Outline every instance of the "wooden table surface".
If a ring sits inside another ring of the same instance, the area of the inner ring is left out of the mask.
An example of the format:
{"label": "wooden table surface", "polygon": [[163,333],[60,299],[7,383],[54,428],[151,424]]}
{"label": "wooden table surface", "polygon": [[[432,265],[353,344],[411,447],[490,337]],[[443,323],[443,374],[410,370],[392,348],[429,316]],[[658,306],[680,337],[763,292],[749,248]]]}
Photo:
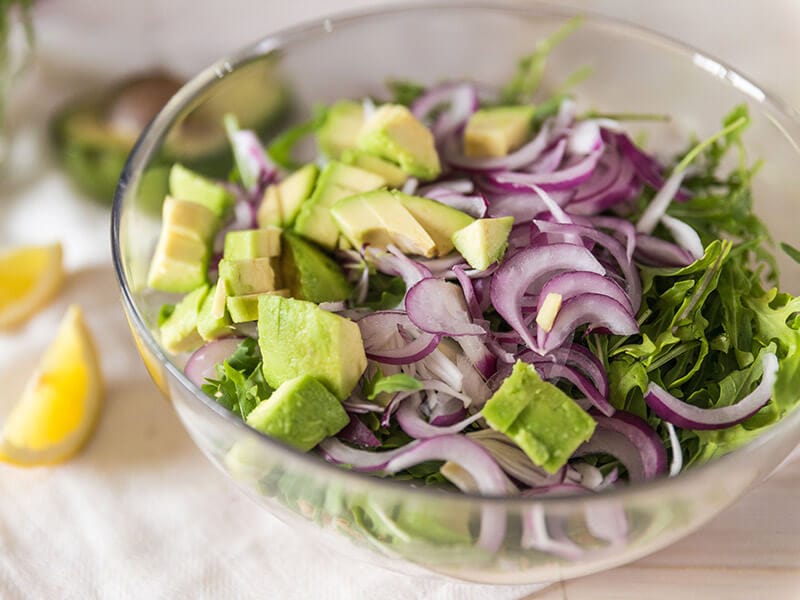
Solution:
{"label": "wooden table surface", "polygon": [[639,561],[610,571],[555,585],[539,593],[528,596],[526,600],[800,600],[800,519],[797,514],[800,503],[800,459],[794,459],[781,467],[767,480],[755,488],[697,532],[669,547]]}

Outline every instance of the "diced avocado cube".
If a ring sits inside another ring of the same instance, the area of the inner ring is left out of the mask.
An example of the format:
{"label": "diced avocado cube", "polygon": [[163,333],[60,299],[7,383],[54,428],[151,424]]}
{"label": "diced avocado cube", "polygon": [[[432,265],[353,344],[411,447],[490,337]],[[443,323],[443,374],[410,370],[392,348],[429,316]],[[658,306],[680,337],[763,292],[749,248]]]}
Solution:
{"label": "diced avocado cube", "polygon": [[255,321],[258,319],[258,302],[260,297],[265,294],[270,295],[277,295],[285,297],[289,296],[289,289],[282,289],[258,294],[253,294],[228,297],[226,302],[227,310],[233,323],[239,323]]}
{"label": "diced avocado cube", "polygon": [[355,247],[359,248],[366,244],[375,247],[385,249],[390,243],[396,245],[403,253],[432,257],[437,255],[439,249],[433,239],[405,207],[394,193],[386,190],[379,190],[339,200],[331,209],[331,214],[343,236]]}
{"label": "diced avocado cube", "polygon": [[342,152],[356,145],[356,139],[364,122],[363,107],[361,103],[348,100],[344,100],[335,103],[329,107],[324,123],[317,132],[317,139],[320,150],[329,158],[338,159]]}
{"label": "diced avocado cube", "polygon": [[209,291],[208,285],[202,285],[185,296],[176,306],[172,313],[160,327],[161,340],[164,347],[169,353],[179,353],[191,351],[201,346],[204,341],[197,330],[198,319],[203,302]]}
{"label": "diced avocado cube", "polygon": [[209,251],[207,245],[195,236],[168,229],[163,229],[150,266],[147,283],[149,287],[166,292],[181,293],[189,292],[206,283],[209,255]]}
{"label": "diced avocado cube", "polygon": [[508,238],[514,223],[514,217],[508,216],[506,217],[479,219],[452,234],[452,241],[455,247],[473,268],[480,270],[485,270],[496,261],[500,260],[504,254],[508,244]]}
{"label": "diced avocado cube", "polygon": [[319,170],[315,164],[311,163],[304,166],[287,177],[278,185],[280,194],[281,214],[281,227],[288,227],[293,224],[303,202],[311,196],[318,176]]}
{"label": "diced avocado cube", "polygon": [[291,232],[285,231],[283,235],[283,245],[281,257],[281,273],[284,284],[289,290],[292,297],[317,303],[344,300],[350,296],[352,288],[339,265],[322,251]]}
{"label": "diced avocado cube", "polygon": [[532,105],[522,106],[495,107],[478,110],[470,116],[464,131],[464,151],[467,156],[474,157],[501,157],[518,148],[526,142],[530,135],[532,119],[536,109]]}
{"label": "diced avocado cube", "polygon": [[237,296],[272,291],[275,287],[275,277],[269,257],[237,260],[222,259],[219,264],[219,277],[224,283],[226,296]]}
{"label": "diced avocado cube", "polygon": [[396,520],[397,526],[415,540],[424,540],[443,545],[468,544],[472,542],[472,537],[469,526],[470,520],[470,510],[459,507],[447,506],[438,508],[428,503],[421,502],[405,501],[399,508]]}
{"label": "diced avocado cube", "polygon": [[271,184],[266,188],[257,212],[257,222],[259,227],[276,226],[280,227],[282,224],[282,214],[280,192],[277,184]]}
{"label": "diced avocado cube", "polygon": [[260,229],[230,231],[225,235],[223,255],[225,259],[237,260],[274,257],[280,255],[281,241],[281,231],[279,227],[268,226]]}
{"label": "diced avocado cube", "polygon": [[195,237],[207,245],[212,240],[219,224],[219,219],[212,211],[203,205],[191,201],[179,200],[167,195],[164,201],[162,211],[162,229],[181,233],[188,237]]}
{"label": "diced avocado cube", "polygon": [[267,187],[258,210],[257,219],[260,227],[271,225],[282,227],[288,227],[293,224],[303,202],[309,198],[314,188],[318,173],[318,167],[312,162],[297,170],[278,184],[274,184]]}
{"label": "diced avocado cube", "polygon": [[595,430],[595,420],[556,386],[542,380],[532,365],[518,361],[515,365],[511,374],[484,406],[483,415],[490,427],[508,436],[521,448],[532,461],[550,473],[554,473],[564,465],[581,443],[589,440]]}
{"label": "diced avocado cube", "polygon": [[413,116],[409,109],[402,105],[386,104],[376,109],[375,113],[364,123],[357,138],[356,145],[358,149],[398,164],[408,174],[423,180],[435,179],[441,172],[439,158],[436,150],[433,136],[429,129]]}
{"label": "diced avocado cube", "polygon": [[264,295],[259,299],[258,322],[259,344],[261,349],[264,377],[269,385],[276,388],[286,381],[302,375],[313,375],[341,400],[348,397],[366,368],[366,358],[359,328],[353,321],[320,308],[312,302],[277,296]]}
{"label": "diced avocado cube", "polygon": [[467,214],[437,201],[425,197],[412,196],[395,191],[393,193],[435,242],[438,256],[445,256],[453,250],[452,236],[456,231],[465,227],[473,222],[474,218]]}
{"label": "diced avocado cube", "polygon": [[322,171],[318,179],[313,193],[302,205],[294,224],[295,232],[329,250],[336,248],[339,236],[339,232],[330,214],[330,208],[337,200],[359,193],[374,190],[386,185],[386,181],[380,176],[365,170],[338,162],[332,160]]}
{"label": "diced avocado cube", "polygon": [[341,160],[346,164],[350,164],[379,175],[384,178],[390,187],[401,188],[409,178],[407,173],[394,164],[381,158],[352,149],[345,151],[342,155]]}
{"label": "diced avocado cube", "polygon": [[247,424],[265,434],[280,440],[303,451],[309,451],[325,439],[334,435],[349,423],[349,417],[339,401],[323,384],[311,375],[302,375],[286,381],[278,387],[268,399],[260,403],[248,416],[246,420]]}
{"label": "diced avocado cube", "polygon": [[201,306],[198,318],[197,327],[197,331],[204,340],[209,341],[229,334],[232,329],[232,325],[231,320],[223,306],[222,316],[218,317],[213,314],[214,303],[217,292],[218,286],[214,286],[213,291],[209,290]]}
{"label": "diced avocado cube", "polygon": [[205,206],[209,209],[218,217],[222,217],[228,212],[234,201],[232,194],[223,186],[176,163],[171,169],[169,177],[169,184],[170,194],[177,199],[194,202]]}

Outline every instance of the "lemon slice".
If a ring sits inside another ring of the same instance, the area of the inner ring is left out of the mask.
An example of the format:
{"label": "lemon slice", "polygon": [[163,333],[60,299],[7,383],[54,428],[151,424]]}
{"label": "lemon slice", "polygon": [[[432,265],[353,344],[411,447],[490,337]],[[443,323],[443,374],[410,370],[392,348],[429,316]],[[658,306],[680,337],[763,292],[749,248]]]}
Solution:
{"label": "lemon slice", "polygon": [[57,243],[49,246],[35,246],[15,248],[0,253],[0,330],[7,329],[21,323],[41,309],[56,293],[60,289],[64,276],[61,245]]}
{"label": "lemon slice", "polygon": [[38,368],[24,390],[22,399],[14,406],[3,427],[0,443],[0,460],[23,466],[33,466],[56,463],[66,460],[80,449],[92,433],[102,404],[103,392],[102,378],[95,349],[80,307],[72,305],[63,319],[55,339],[45,353]]}

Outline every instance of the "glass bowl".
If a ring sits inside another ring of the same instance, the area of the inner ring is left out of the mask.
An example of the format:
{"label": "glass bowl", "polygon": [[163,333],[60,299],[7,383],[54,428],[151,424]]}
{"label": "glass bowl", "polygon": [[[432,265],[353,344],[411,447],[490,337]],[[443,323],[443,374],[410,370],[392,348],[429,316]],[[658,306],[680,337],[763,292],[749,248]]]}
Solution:
{"label": "glass bowl", "polygon": [[[435,574],[473,582],[505,584],[545,583],[604,570],[640,558],[694,531],[771,472],[800,440],[800,412],[796,411],[743,449],[680,475],[589,496],[524,498],[488,498],[437,491],[347,471],[310,454],[302,454],[251,429],[204,394],[183,375],[181,357],[169,357],[152,333],[162,296],[146,290],[144,281],[158,232],[166,169],[179,159],[210,175],[225,176],[231,164],[220,128],[202,117],[228,107],[267,138],[272,131],[307,118],[315,103],[382,94],[387,77],[430,83],[464,76],[489,85],[501,85],[513,73],[518,58],[531,52],[537,42],[574,15],[570,10],[541,5],[514,7],[472,5],[467,7],[417,6],[329,19],[273,35],[207,68],[176,94],[140,138],[121,177],[114,202],[112,230],[113,254],[125,309],[138,349],[154,380],[172,402],[189,434],[207,457],[262,506],[298,530],[346,554],[411,574]],[[702,137],[716,130],[722,116],[736,103],[748,103],[753,121],[746,138],[750,154],[766,161],[755,183],[756,210],[767,220],[777,240],[792,240],[796,225],[787,218],[800,182],[800,125],[786,107],[724,64],[686,46],[625,23],[589,15],[580,30],[558,47],[548,63],[545,85],[555,86],[579,67],[590,66],[593,75],[577,89],[578,104],[614,112],[667,113],[673,117],[669,124],[637,124],[633,133],[647,130],[650,145],[667,151],[680,149],[691,132]],[[784,287],[797,293],[798,268],[784,263]]]}

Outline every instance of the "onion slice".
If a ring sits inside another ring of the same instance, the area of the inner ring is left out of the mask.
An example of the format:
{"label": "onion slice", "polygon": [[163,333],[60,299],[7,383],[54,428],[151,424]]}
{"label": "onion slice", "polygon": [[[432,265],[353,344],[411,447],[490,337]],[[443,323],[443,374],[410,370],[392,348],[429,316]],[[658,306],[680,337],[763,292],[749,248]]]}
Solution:
{"label": "onion slice", "polygon": [[539,291],[548,278],[565,271],[588,271],[603,275],[605,270],[590,252],[584,247],[571,244],[554,244],[547,246],[535,247],[522,250],[504,262],[493,276],[490,286],[491,301],[497,311],[520,336],[530,349],[537,349],[538,345],[524,319],[521,306],[523,295],[530,290],[534,293]]}
{"label": "onion slice", "polygon": [[184,368],[184,373],[190,381],[199,387],[206,383],[206,379],[216,378],[216,366],[222,363],[234,353],[244,338],[240,337],[228,337],[215,340],[206,344],[194,352],[188,360]]}
{"label": "onion slice", "polygon": [[710,430],[727,428],[742,422],[760,410],[770,399],[777,375],[778,367],[778,359],[774,353],[766,352],[763,357],[763,373],[761,381],[753,391],[734,405],[718,408],[705,409],[694,406],[674,397],[652,381],[645,395],[645,402],[659,417],[678,427],[694,430]]}
{"label": "onion slice", "polygon": [[[435,350],[440,340],[440,336],[420,331],[416,328],[405,313],[401,311],[379,311],[365,315],[357,321],[364,343],[366,357],[381,363],[398,365],[416,362],[427,356]],[[411,340],[407,341],[401,333],[408,335],[415,334]]]}
{"label": "onion slice", "polygon": [[481,418],[481,414],[477,413],[450,425],[442,426],[433,425],[422,418],[418,411],[422,400],[418,394],[404,400],[399,406],[395,413],[396,420],[405,433],[416,439],[426,439],[443,435],[459,433],[467,426]]}
{"label": "onion slice", "polygon": [[462,290],[458,285],[446,282],[440,279],[426,278],[415,284],[406,294],[406,309],[409,319],[424,332],[448,336],[481,335],[486,333],[483,327],[473,323],[466,304]]}

